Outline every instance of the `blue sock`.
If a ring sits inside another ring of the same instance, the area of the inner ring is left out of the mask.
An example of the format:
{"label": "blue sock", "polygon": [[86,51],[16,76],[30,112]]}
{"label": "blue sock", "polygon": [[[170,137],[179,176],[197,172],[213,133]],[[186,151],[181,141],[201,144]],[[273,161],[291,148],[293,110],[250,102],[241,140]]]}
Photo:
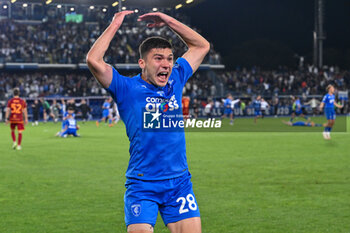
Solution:
{"label": "blue sock", "polygon": [[328,127],[328,132],[331,132],[332,131],[332,127]]}

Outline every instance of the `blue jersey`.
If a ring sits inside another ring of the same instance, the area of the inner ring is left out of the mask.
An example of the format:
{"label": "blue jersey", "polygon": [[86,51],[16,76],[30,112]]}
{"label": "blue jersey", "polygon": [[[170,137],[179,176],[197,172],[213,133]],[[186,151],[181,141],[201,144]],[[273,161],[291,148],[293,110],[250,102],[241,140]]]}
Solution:
{"label": "blue jersey", "polygon": [[232,100],[230,98],[226,98],[228,99],[225,99],[224,103],[224,107],[227,108],[231,108],[231,106]]}
{"label": "blue jersey", "polygon": [[323,98],[322,102],[324,103],[324,108],[327,109],[334,109],[335,96],[332,94],[326,94]]}
{"label": "blue jersey", "polygon": [[295,107],[295,111],[297,112],[300,112],[302,108],[301,103],[299,99],[297,99],[297,101],[296,99],[294,103]]}
{"label": "blue jersey", "polygon": [[71,130],[76,130],[77,128],[76,120],[73,118],[68,118],[66,121],[66,125],[68,126],[67,128]]}
{"label": "blue jersey", "polygon": [[256,111],[260,111],[261,107],[261,101],[260,100],[256,100],[253,102],[253,106],[255,110]]}
{"label": "blue jersey", "polygon": [[108,102],[104,102],[103,107],[104,110],[108,110],[110,107],[110,103]]}
{"label": "blue jersey", "polygon": [[175,132],[157,131],[148,131],[144,130],[144,124],[146,120],[145,110],[155,112],[151,121],[157,120],[158,111],[170,115],[176,112],[182,113],[182,91],[185,84],[192,74],[192,69],[188,62],[183,58],[178,58],[174,66],[167,85],[164,87],[157,87],[146,82],[141,78],[141,74],[130,78],[120,75],[117,70],[113,69],[113,78],[111,83],[107,90],[111,95],[117,104],[120,115],[126,126],[126,132],[130,142],[130,146],[129,150],[130,156],[129,165],[126,174],[126,178],[135,178],[143,180],[163,180],[178,177],[188,172],[188,168],[186,156],[185,134],[183,129]]}

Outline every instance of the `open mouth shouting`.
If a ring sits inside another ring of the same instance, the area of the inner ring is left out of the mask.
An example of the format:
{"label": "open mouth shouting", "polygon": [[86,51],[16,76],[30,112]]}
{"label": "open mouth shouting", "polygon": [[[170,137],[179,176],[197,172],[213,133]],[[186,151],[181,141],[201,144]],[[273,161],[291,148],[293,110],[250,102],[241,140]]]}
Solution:
{"label": "open mouth shouting", "polygon": [[165,85],[167,83],[170,73],[166,71],[162,71],[164,72],[159,72],[157,75],[157,79],[159,82],[160,83]]}

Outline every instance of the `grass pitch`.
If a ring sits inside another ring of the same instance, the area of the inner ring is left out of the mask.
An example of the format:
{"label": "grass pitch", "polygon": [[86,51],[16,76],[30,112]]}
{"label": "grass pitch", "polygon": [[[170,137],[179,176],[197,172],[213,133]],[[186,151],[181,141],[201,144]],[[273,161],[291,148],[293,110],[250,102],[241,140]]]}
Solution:
{"label": "grass pitch", "polygon": [[[253,119],[237,119],[233,128],[245,125],[250,129],[243,132],[190,132],[186,134],[188,160],[195,192],[202,216],[203,233],[240,232],[264,232],[268,233],[295,232],[350,232],[350,132],[333,132],[331,141],[324,141],[320,132],[309,132],[307,127],[303,127],[302,132],[291,132],[289,126],[281,124],[281,119],[266,118],[254,126]],[[125,232],[123,205],[125,174],[129,158],[128,149],[128,140],[122,122],[112,128],[102,125],[98,129],[93,122],[80,123],[81,138],[57,138],[53,135],[60,129],[60,124],[47,123],[36,126],[26,125],[21,151],[12,150],[9,126],[0,125],[0,233],[6,233],[64,233],[96,233]],[[271,124],[285,132],[255,132],[265,125],[271,129]],[[159,217],[154,232],[168,232]]]}

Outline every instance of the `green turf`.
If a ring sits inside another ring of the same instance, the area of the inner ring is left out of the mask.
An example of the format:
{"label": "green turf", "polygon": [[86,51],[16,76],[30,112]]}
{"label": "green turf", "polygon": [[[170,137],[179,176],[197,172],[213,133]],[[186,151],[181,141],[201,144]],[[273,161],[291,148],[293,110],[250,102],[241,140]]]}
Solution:
{"label": "green turf", "polygon": [[[332,133],[332,141],[324,141],[320,132],[307,132],[307,128],[300,132],[289,132],[289,128],[281,123],[281,119],[266,118],[255,126],[252,119],[237,119],[234,126],[245,125],[250,129],[243,132],[191,132],[186,134],[188,161],[193,178],[194,188],[201,212],[202,218],[203,233],[242,232],[264,232],[268,233],[295,232],[350,232],[350,134],[346,132]],[[65,232],[70,233],[125,232],[123,208],[125,173],[128,161],[128,140],[122,123],[112,128],[103,125],[98,128],[90,121],[86,125],[81,124],[81,138],[57,138],[53,136],[59,129],[61,125],[50,123],[35,127],[28,125],[24,134],[22,151],[11,150],[10,130],[8,126],[0,124],[0,233],[39,233],[43,232],[54,233]],[[286,129],[282,132],[256,132],[255,128],[264,125]],[[159,218],[154,232],[168,232]]]}

